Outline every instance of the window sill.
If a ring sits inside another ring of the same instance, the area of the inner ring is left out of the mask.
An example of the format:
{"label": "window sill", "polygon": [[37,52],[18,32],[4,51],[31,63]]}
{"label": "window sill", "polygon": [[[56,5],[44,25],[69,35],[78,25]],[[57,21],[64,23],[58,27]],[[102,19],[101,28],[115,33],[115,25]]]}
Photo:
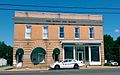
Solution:
{"label": "window sill", "polygon": [[88,38],[92,40],[93,39],[95,38]]}
{"label": "window sill", "polygon": [[58,38],[61,39],[65,39],[63,38]]}
{"label": "window sill", "polygon": [[25,38],[26,40],[30,40],[32,38]]}
{"label": "window sill", "polygon": [[49,38],[42,38],[46,40],[47,39]]}
{"label": "window sill", "polygon": [[76,39],[81,39],[79,38],[73,38]]}

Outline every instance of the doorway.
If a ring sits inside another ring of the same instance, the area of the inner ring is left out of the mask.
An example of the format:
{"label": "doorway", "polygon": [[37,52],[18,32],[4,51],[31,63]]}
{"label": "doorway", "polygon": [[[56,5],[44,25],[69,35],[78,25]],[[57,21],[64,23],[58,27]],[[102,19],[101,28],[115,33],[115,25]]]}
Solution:
{"label": "doorway", "polygon": [[78,51],[78,61],[83,61],[83,52],[82,51]]}

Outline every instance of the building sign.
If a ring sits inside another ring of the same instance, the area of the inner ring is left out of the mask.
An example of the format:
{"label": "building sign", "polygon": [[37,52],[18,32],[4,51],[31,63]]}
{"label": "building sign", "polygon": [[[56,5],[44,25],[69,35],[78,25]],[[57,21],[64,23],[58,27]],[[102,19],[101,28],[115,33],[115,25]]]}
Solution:
{"label": "building sign", "polygon": [[102,25],[102,21],[100,20],[86,20],[88,19],[84,20],[72,19],[65,19],[51,18],[52,19],[48,18],[33,18],[27,17],[29,18],[23,17],[15,17],[14,20],[15,18],[15,23],[36,23],[49,24],[84,24],[89,25],[87,24],[92,25]]}

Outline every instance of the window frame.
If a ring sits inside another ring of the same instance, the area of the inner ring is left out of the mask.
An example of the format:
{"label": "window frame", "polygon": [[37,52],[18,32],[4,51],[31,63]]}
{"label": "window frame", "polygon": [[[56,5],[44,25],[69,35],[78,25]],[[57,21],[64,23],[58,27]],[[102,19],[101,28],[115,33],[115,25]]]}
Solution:
{"label": "window frame", "polygon": [[[58,28],[59,32],[58,30],[58,35],[59,39],[64,39],[64,35],[65,37],[64,32],[64,26],[61,26]],[[61,34],[60,29],[61,28],[63,28],[63,32],[61,33],[63,33],[63,37],[60,37]]]}
{"label": "window frame", "polygon": [[[30,25],[26,25],[25,28],[25,39],[31,39],[32,35],[32,26]],[[30,30],[29,32],[28,30],[29,28],[26,27],[30,27]],[[28,37],[28,35],[29,35],[29,36]]]}
{"label": "window frame", "polygon": [[[48,26],[43,26],[42,29],[42,38],[44,39],[48,39],[48,33],[49,35],[48,30]],[[47,27],[47,32],[45,32],[45,27]],[[47,36],[46,37],[46,35],[47,35]]]}
{"label": "window frame", "polygon": [[[75,39],[79,39],[80,37],[80,29],[77,25],[75,28],[74,26],[74,37]],[[77,33],[79,37],[76,37],[76,28],[78,28],[78,32]]]}
{"label": "window frame", "polygon": [[[89,39],[94,39],[95,35],[94,34],[95,32],[94,27],[90,27],[89,28]],[[93,29],[91,32],[91,28]],[[91,38],[91,36],[92,36],[92,37]]]}
{"label": "window frame", "polygon": [[[101,59],[100,59],[100,49],[99,46],[90,46],[91,49],[91,60],[92,62],[100,62]],[[96,52],[98,52],[98,56],[97,57],[98,59],[95,59],[95,57],[94,56],[92,56],[93,55],[93,53],[95,53],[95,55],[97,55]],[[98,48],[98,50],[94,50],[95,49]],[[92,52],[95,51],[95,52]],[[93,50],[92,50],[93,49]]]}

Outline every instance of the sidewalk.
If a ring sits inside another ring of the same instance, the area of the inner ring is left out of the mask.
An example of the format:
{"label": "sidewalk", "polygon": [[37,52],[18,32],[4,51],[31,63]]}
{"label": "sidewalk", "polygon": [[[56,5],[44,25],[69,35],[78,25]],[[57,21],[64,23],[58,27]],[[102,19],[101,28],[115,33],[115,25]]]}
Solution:
{"label": "sidewalk", "polygon": [[14,68],[11,66],[7,66],[5,67],[0,67],[0,71],[10,70]]}
{"label": "sidewalk", "polygon": [[[10,66],[8,67],[6,67],[0,68],[0,71],[41,71],[42,72],[50,70],[48,69],[50,68],[45,69],[35,68],[22,68],[16,69],[18,68],[13,68]],[[120,66],[86,66],[88,67],[84,66],[79,68],[83,70],[88,69],[109,69],[114,68],[112,69],[116,68],[120,68]]]}
{"label": "sidewalk", "polygon": [[79,69],[107,69],[116,68],[120,68],[120,66],[86,66],[88,67],[84,66]]}

